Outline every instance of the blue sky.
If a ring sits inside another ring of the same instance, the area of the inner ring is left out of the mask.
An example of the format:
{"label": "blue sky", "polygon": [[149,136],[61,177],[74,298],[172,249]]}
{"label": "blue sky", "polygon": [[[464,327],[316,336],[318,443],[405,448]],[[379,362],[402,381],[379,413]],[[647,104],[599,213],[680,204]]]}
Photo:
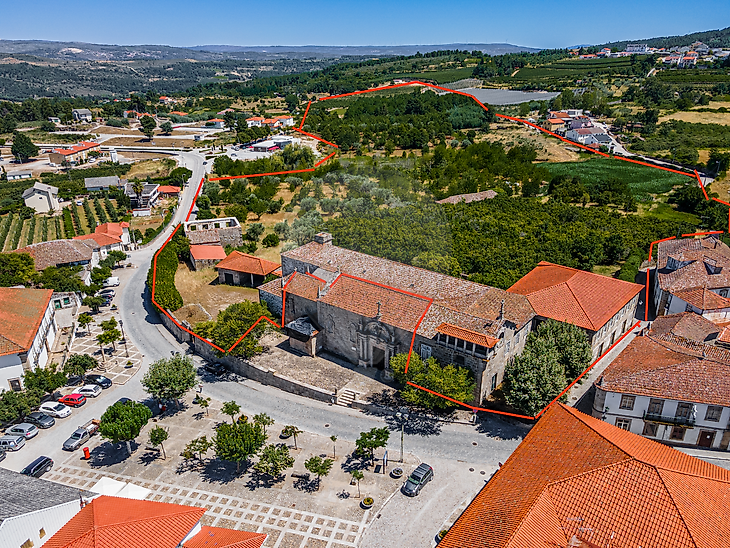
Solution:
{"label": "blue sky", "polygon": [[616,40],[681,34],[730,26],[730,5],[727,0],[705,0],[694,7],[685,0],[660,0],[597,2],[569,2],[557,0],[386,0],[325,2],[321,0],[294,1],[290,0],[135,0],[115,1],[68,0],[64,2],[41,0],[3,2],[0,39],[39,39],[121,44],[163,44],[177,46],[212,44],[250,45],[378,45],[468,43],[492,43],[503,42],[534,47],[559,47]]}

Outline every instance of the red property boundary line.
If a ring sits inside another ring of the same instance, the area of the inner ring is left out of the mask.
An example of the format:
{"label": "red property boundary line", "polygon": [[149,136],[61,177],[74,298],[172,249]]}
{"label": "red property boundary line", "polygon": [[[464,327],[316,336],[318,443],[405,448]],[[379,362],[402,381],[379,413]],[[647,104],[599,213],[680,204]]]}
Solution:
{"label": "red property boundary line", "polygon": [[[263,315],[238,338],[227,351],[184,327],[169,313],[155,301],[156,270],[158,256],[176,233],[180,226],[179,224],[154,256],[151,298],[153,304],[179,328],[223,353],[228,355],[263,319],[278,328],[283,328],[285,321],[286,291],[288,286],[299,272],[294,273],[282,288],[282,326]],[[641,323],[637,322],[600,356],[595,360],[557,396],[535,416],[530,416],[474,406],[459,401],[409,381],[407,384],[450,401],[468,409],[523,419],[536,420],[552,405],[569,390],[633,330]],[[497,117],[527,125],[571,145],[604,157],[624,161],[691,177],[696,178],[706,199],[710,201],[697,170],[692,174],[673,169],[619,156],[613,156],[569,140],[557,134],[526,120],[501,114],[495,113]],[[418,85],[469,97],[485,110],[489,109],[474,96],[470,94],[419,81],[412,81],[403,83],[319,98],[318,101],[340,98],[407,86]],[[417,331],[434,299],[342,273],[333,283],[344,276],[422,299],[429,302],[414,328],[406,364],[406,373],[409,366]],[[211,181],[311,172],[335,155],[335,151],[316,163],[314,168],[266,173],[210,178]],[[338,149],[338,145],[302,130],[312,102],[309,101],[300,125],[291,129]],[[200,182],[195,197],[186,217],[188,221],[204,182],[204,177]],[[644,317],[648,317],[649,272],[647,269],[647,294]],[[676,238],[671,237],[651,242],[649,259],[650,261],[654,244]],[[691,236],[721,233],[725,231],[711,231],[713,232],[686,234],[682,236]],[[729,206],[730,204],[715,198],[711,199]],[[307,273],[307,275],[324,282],[319,278]],[[730,233],[730,210],[728,230]]]}

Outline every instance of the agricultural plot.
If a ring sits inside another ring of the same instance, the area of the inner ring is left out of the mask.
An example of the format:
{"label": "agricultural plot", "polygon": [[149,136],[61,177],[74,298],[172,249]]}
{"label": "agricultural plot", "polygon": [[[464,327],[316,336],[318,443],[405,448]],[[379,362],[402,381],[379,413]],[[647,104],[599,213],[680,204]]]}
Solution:
{"label": "agricultural plot", "polygon": [[629,76],[633,74],[634,64],[630,58],[621,58],[617,59],[575,60],[560,61],[536,67],[528,67],[520,69],[514,76],[498,78],[496,81],[514,85],[525,84],[533,84],[539,87],[546,88],[550,86],[595,76]]}
{"label": "agricultural plot", "polygon": [[563,175],[571,177],[579,177],[587,186],[593,184],[613,179],[619,179],[626,181],[637,200],[642,201],[651,200],[650,195],[662,194],[668,192],[676,185],[684,185],[692,181],[685,176],[664,171],[644,166],[620,162],[607,158],[592,158],[582,162],[566,162],[543,164],[554,175]]}

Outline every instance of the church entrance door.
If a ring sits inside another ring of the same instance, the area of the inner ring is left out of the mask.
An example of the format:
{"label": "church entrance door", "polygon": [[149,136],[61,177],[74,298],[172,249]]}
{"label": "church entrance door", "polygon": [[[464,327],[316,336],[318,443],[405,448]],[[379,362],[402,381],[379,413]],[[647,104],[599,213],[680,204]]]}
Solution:
{"label": "church entrance door", "polygon": [[372,349],[372,366],[378,369],[382,371],[385,367],[385,353],[383,349],[373,346]]}

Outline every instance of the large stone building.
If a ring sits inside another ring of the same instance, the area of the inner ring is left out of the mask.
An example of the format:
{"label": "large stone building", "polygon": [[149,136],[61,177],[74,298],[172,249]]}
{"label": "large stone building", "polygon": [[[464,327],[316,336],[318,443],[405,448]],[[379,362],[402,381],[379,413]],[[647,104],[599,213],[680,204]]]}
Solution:
{"label": "large stone building", "polygon": [[620,338],[634,324],[637,305],[643,286],[543,261],[531,271],[507,290],[511,293],[517,293],[527,297],[537,316],[538,321],[549,319],[573,324],[584,329],[591,344],[594,360],[598,358]]}
{"label": "large stone building", "polygon": [[[408,351],[413,340],[413,350],[425,358],[433,356],[441,362],[469,367],[474,373],[477,386],[476,401],[480,401],[501,383],[507,360],[522,351],[535,314],[527,298],[506,291],[334,246],[331,235],[322,232],[310,243],[282,254],[282,278],[260,286],[260,298],[276,313],[281,313],[284,291],[286,286],[284,323],[306,320],[315,327],[306,331],[316,337],[315,350],[324,349],[361,366],[383,369],[388,374],[390,357]],[[294,338],[302,334],[300,329],[302,321],[288,331]]]}
{"label": "large stone building", "polygon": [[685,239],[671,240],[659,243],[654,289],[654,302],[658,316],[688,311],[696,313],[712,320],[730,320],[730,300],[728,296],[730,289],[730,248],[713,235],[700,239]]}

